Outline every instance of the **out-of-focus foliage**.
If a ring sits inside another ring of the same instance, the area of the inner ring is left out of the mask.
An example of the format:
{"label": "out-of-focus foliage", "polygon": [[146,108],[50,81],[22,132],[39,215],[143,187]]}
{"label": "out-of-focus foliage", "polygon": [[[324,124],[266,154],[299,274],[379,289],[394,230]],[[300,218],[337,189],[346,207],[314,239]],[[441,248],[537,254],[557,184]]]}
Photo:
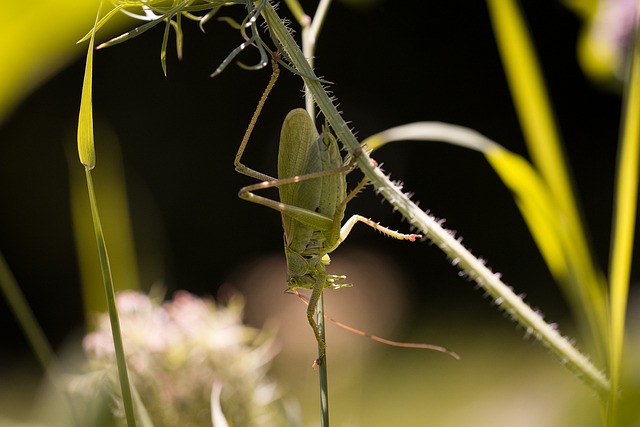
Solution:
{"label": "out-of-focus foliage", "polygon": [[583,20],[583,26],[579,38],[577,53],[578,59],[586,75],[595,81],[606,86],[618,85],[624,76],[625,60],[626,54],[631,44],[634,16],[635,0],[565,0],[566,4]]}
{"label": "out-of-focus foliage", "polygon": [[11,110],[30,92],[73,59],[86,52],[86,46],[76,46],[75,44],[92,25],[99,4],[99,0],[73,0],[62,2],[54,0],[40,0],[32,2],[3,2],[3,23],[0,27],[1,72],[0,77],[0,123],[2,123]]}

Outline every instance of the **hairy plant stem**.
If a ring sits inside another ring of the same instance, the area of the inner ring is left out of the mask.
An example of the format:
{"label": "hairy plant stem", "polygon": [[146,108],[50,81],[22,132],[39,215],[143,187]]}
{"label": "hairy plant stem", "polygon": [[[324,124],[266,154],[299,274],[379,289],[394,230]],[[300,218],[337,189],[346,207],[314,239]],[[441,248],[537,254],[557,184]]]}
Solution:
{"label": "hairy plant stem", "polygon": [[299,71],[303,78],[307,87],[338,137],[356,160],[358,166],[369,179],[379,193],[413,225],[422,231],[428,239],[437,245],[469,278],[473,280],[494,299],[496,303],[525,328],[526,331],[544,344],[557,356],[562,363],[602,396],[606,399],[611,383],[600,370],[596,367],[551,325],[545,322],[540,314],[533,310],[505,284],[480,260],[471,254],[451,232],[443,228],[437,219],[418,208],[400,188],[391,181],[360,147],[360,144],[315,75],[312,68],[290,33],[269,2],[262,12],[271,32],[281,44],[291,64]]}

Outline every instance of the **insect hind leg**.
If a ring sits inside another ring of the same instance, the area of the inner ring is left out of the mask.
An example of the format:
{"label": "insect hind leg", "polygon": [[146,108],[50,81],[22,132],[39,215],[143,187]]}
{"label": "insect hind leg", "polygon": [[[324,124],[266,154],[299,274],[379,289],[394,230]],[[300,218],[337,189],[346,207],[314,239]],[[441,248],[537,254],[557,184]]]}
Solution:
{"label": "insect hind leg", "polygon": [[377,230],[386,236],[401,240],[405,240],[414,241],[423,237],[419,234],[405,234],[390,229],[368,218],[356,214],[351,217],[342,227],[340,231],[340,238],[338,244],[345,240],[356,223],[361,222]]}
{"label": "insect hind leg", "polygon": [[325,285],[326,279],[326,275],[318,275],[310,296],[307,308],[307,318],[309,323],[313,330],[318,346],[318,358],[314,361],[313,366],[314,368],[322,364],[325,358],[326,352],[326,344],[318,325],[314,318],[317,306]]}

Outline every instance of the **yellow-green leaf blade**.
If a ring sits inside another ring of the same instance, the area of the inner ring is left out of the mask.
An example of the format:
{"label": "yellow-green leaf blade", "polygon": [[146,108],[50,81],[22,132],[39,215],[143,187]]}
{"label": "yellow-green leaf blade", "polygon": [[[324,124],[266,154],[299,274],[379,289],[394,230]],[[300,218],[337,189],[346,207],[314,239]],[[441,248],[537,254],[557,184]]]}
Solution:
{"label": "yellow-green leaf blade", "polygon": [[92,82],[93,60],[94,43],[96,27],[98,21],[96,16],[96,23],[93,28],[89,44],[87,56],[83,83],[79,116],[77,137],[78,151],[80,162],[89,170],[93,169],[96,164],[93,122],[92,97]]}
{"label": "yellow-green leaf blade", "polygon": [[574,311],[581,313],[587,321],[583,328],[588,329],[596,344],[596,348],[601,350],[607,347],[608,339],[608,314],[606,285],[592,256],[577,205],[563,151],[545,86],[532,43],[527,33],[525,24],[515,2],[511,0],[487,0],[495,34],[516,109],[533,162],[546,183],[564,219],[564,226],[570,237],[567,242],[568,255],[571,260],[571,277],[565,289],[566,294],[578,294]]}
{"label": "yellow-green leaf blade", "polygon": [[507,187],[511,190],[532,235],[549,269],[557,281],[565,280],[568,273],[568,268],[565,249],[563,249],[562,234],[557,208],[547,186],[532,166],[523,158],[506,150],[497,147],[484,153],[488,161]]}
{"label": "yellow-green leaf blade", "polygon": [[[640,157],[640,91],[640,33],[636,30],[628,82],[626,87],[621,142],[618,161],[613,229],[611,250],[610,293],[611,326],[610,375],[612,382],[612,402],[615,402],[619,381],[625,330],[625,319],[631,268],[638,198],[638,173]],[[615,417],[615,406],[612,412]]]}

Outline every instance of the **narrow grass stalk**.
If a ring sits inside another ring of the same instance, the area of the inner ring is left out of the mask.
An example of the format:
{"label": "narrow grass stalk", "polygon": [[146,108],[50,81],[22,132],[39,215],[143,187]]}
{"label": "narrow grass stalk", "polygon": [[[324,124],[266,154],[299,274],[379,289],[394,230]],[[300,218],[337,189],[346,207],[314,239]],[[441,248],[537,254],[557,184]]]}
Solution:
{"label": "narrow grass stalk", "polygon": [[[325,350],[325,358],[318,368],[319,380],[321,427],[329,427],[329,402],[328,379],[328,367],[327,353]],[[321,338],[326,343],[323,295],[321,295],[318,301],[316,312],[317,314],[316,321]],[[322,354],[320,348],[318,348],[318,355]]]}
{"label": "narrow grass stalk", "polygon": [[93,127],[92,93],[93,52],[96,27],[101,7],[99,7],[89,45],[85,69],[82,91],[78,125],[77,142],[80,161],[84,166],[93,223],[104,287],[111,325],[123,403],[127,424],[130,427],[136,426],[130,385],[117,309],[110,265],[98,209],[91,173],[96,163],[94,134]]}
{"label": "narrow grass stalk", "polygon": [[104,286],[116,356],[116,363],[118,371],[126,420],[129,427],[135,427],[136,425],[130,384],[119,319],[116,303],[108,254],[100,220],[94,188],[90,170],[86,167],[85,172],[93,222]]}
{"label": "narrow grass stalk", "polygon": [[[126,187],[126,180],[119,143],[115,135],[107,127],[100,127],[101,165],[99,176],[94,176],[95,189],[100,198],[100,215],[106,239],[109,243],[110,259],[116,293],[124,289],[141,290],[136,252]],[[82,288],[85,317],[87,321],[87,328],[91,329],[97,319],[94,314],[108,311],[104,294],[99,262],[96,249],[92,219],[88,213],[90,209],[86,186],[84,170],[77,167],[77,160],[73,153],[68,153],[71,215]]]}
{"label": "narrow grass stalk", "polygon": [[361,148],[357,140],[318,80],[299,47],[269,2],[265,7],[262,13],[272,33],[282,45],[289,60],[303,76],[312,76],[313,78],[303,77],[311,93],[336,134],[351,154],[356,153],[355,158],[359,167],[383,196],[390,203],[413,225],[417,227],[451,259],[461,269],[490,295],[516,320],[528,331],[552,350],[564,364],[600,394],[607,394],[609,390],[609,380],[589,362],[588,358],[579,352],[550,325],[544,322],[540,315],[530,308],[481,261],[472,255],[450,231],[443,228],[440,222],[417,207],[401,189],[390,181]]}
{"label": "narrow grass stalk", "polygon": [[610,260],[610,311],[611,315],[610,371],[612,386],[607,420],[609,426],[616,426],[617,401],[623,350],[625,327],[625,319],[631,269],[638,198],[638,176],[640,151],[640,32],[637,25],[640,12],[640,4],[637,4],[636,19],[636,28],[630,57],[630,61],[623,100],[623,111],[621,127],[621,139],[619,148],[612,238]]}

